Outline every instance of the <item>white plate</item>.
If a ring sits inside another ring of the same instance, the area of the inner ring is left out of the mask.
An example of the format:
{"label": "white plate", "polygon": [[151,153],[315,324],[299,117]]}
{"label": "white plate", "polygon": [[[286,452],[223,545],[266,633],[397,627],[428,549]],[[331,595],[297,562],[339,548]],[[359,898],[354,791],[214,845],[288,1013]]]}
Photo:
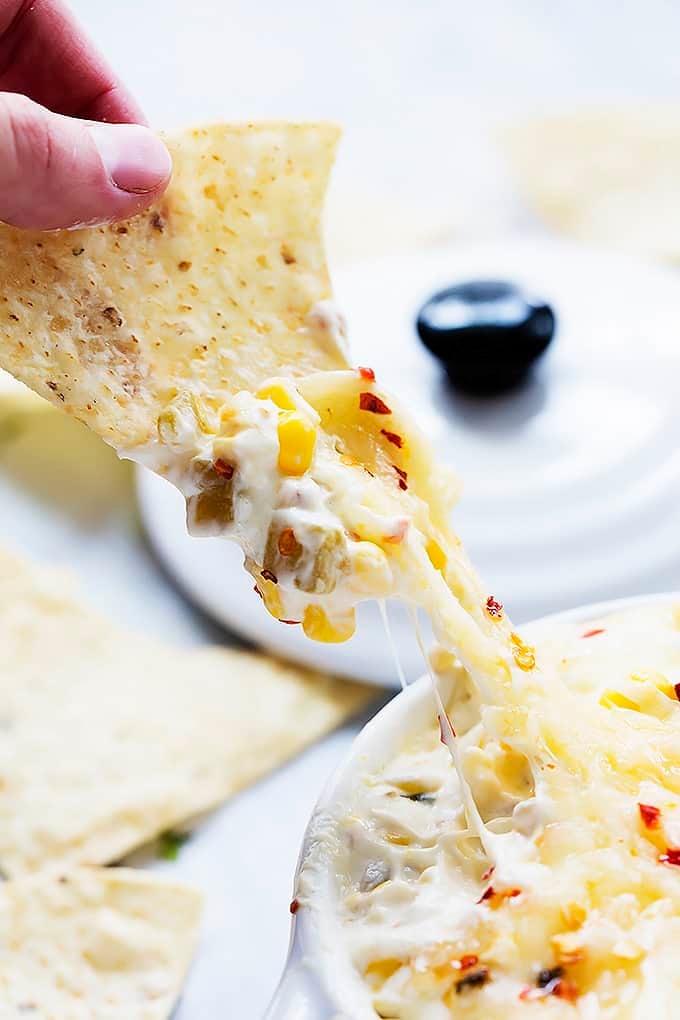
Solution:
{"label": "white plate", "polygon": [[[386,257],[337,273],[336,297],[349,316],[354,361],[374,367],[381,382],[409,401],[443,460],[454,464],[466,485],[454,522],[491,592],[502,599],[517,622],[587,602],[675,587],[680,576],[680,544],[677,540],[677,507],[680,503],[680,400],[680,277],[668,268],[566,242],[541,239],[447,248],[425,253]],[[295,628],[280,626],[265,613],[241,567],[241,555],[234,545],[214,539],[191,539],[186,535],[182,499],[163,481],[140,471],[138,488],[143,517],[154,547],[184,589],[217,619],[248,639],[306,664],[371,681],[395,684],[395,673],[377,607],[361,606],[356,636],[342,646],[313,645]],[[516,280],[553,304],[558,316],[557,336],[531,382],[520,391],[503,397],[476,400],[453,393],[434,358],[419,343],[412,323],[419,306],[434,290],[454,282],[483,276]],[[422,660],[404,610],[394,605],[389,611],[400,656],[410,679],[422,672]]]}
{"label": "white plate", "polygon": [[[319,835],[327,833],[342,804],[366,775],[379,770],[403,745],[405,735],[431,725],[435,712],[429,677],[425,676],[389,702],[363,729],[355,739],[347,756],[328,781],[309,822],[301,850],[297,873],[304,869],[307,859],[313,860],[314,883],[319,889],[318,897],[306,902],[291,920],[291,938],[289,955],[283,976],[264,1020],[367,1020],[375,1015],[373,1008],[368,1008],[350,962],[339,955],[333,925],[329,923],[326,905],[333,902],[334,876],[326,865],[333,863],[314,854]],[[585,622],[638,606],[678,601],[680,592],[609,601],[581,607],[540,619],[527,626],[527,631],[558,621]]]}

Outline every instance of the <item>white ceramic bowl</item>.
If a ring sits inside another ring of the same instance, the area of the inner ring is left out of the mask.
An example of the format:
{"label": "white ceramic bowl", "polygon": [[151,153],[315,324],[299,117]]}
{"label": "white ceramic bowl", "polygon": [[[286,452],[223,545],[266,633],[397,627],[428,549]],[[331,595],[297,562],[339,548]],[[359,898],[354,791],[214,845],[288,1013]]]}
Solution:
{"label": "white ceramic bowl", "polygon": [[[318,900],[306,901],[292,919],[289,955],[281,981],[264,1020],[375,1020],[375,1013],[368,1002],[348,960],[343,959],[333,938],[333,924],[322,904],[333,901],[329,863],[318,836],[334,825],[336,819],[343,815],[350,794],[358,776],[380,768],[402,745],[405,733],[431,724],[435,711],[429,678],[424,676],[392,700],[364,727],[355,740],[348,755],[329,780],[310,819],[301,850],[296,878],[309,869],[314,871],[315,888],[319,890]],[[593,604],[542,618],[522,628],[526,632],[552,622],[587,622],[629,608],[680,600],[680,592],[640,596]]]}

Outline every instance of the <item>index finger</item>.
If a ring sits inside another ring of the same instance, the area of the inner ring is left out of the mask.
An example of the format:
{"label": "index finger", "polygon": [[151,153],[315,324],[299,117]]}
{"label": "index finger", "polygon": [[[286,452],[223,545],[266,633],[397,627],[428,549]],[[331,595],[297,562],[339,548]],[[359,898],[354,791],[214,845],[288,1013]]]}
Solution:
{"label": "index finger", "polygon": [[100,121],[146,123],[145,116],[131,95],[88,38],[66,6],[59,0],[0,0],[0,90],[21,93],[53,111],[70,116]]}

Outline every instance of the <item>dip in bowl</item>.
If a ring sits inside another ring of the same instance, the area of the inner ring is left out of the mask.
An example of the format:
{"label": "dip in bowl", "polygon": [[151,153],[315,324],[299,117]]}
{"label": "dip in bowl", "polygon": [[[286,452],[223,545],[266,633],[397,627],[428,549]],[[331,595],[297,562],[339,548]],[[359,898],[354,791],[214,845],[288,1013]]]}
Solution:
{"label": "dip in bowl", "polygon": [[492,847],[493,863],[466,819],[458,774],[442,741],[430,680],[426,677],[398,696],[360,733],[348,758],[329,783],[307,830],[296,881],[292,941],[288,966],[269,1017],[425,1020],[540,1016],[647,1020],[673,1016],[680,985],[675,959],[680,936],[680,685],[680,596],[662,595],[586,607],[544,620],[523,629],[556,693],[546,692],[543,717],[536,720],[538,752],[529,764],[512,739],[491,739],[480,723],[478,697],[461,666],[437,662],[443,699],[458,735],[464,772]]}

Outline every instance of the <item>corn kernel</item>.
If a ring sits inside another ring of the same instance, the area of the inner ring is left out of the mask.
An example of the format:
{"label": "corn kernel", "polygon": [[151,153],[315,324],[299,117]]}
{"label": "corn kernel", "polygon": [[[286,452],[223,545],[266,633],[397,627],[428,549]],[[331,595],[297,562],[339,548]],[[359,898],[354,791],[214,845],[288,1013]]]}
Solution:
{"label": "corn kernel", "polygon": [[284,411],[279,416],[278,428],[279,448],[278,467],[283,474],[294,476],[301,476],[308,470],[312,462],[316,440],[316,431],[313,425],[300,414],[293,411]]}
{"label": "corn kernel", "polygon": [[276,585],[272,582],[261,577],[258,581],[258,587],[262,593],[262,596],[265,607],[272,617],[278,620],[284,616],[284,611],[282,601]]}
{"label": "corn kernel", "polygon": [[269,399],[279,408],[283,410],[295,410],[296,405],[290,392],[282,383],[272,383],[261,388],[257,393],[257,397],[262,400]]}
{"label": "corn kernel", "polygon": [[305,610],[302,623],[304,632],[310,639],[324,643],[339,643],[348,640],[353,634],[355,630],[355,618],[354,613],[352,609],[341,622],[336,619],[332,624],[322,608],[314,604],[309,604]]}
{"label": "corn kernel", "polygon": [[208,411],[203,401],[196,394],[192,393],[189,396],[189,401],[199,428],[204,434],[210,435],[215,433],[208,415]]}
{"label": "corn kernel", "polygon": [[177,416],[174,410],[170,408],[160,413],[157,420],[157,427],[159,436],[162,442],[169,444],[176,440],[178,436],[178,431]]}
{"label": "corn kernel", "polygon": [[[583,933],[577,930],[573,930],[551,936],[550,941],[554,949],[559,963],[567,965],[578,963],[584,960],[587,954]],[[579,904],[573,903],[568,908],[568,924],[575,929],[581,926],[587,915],[586,910]]]}
{"label": "corn kernel", "polygon": [[434,539],[430,539],[427,544],[426,549],[429,558],[434,568],[439,571],[442,571],[446,564],[446,558],[445,554],[439,545]]}
{"label": "corn kernel", "polygon": [[386,958],[371,962],[367,967],[365,971],[365,975],[374,987],[379,987],[383,984],[395,973],[403,966],[403,961],[395,958]]}
{"label": "corn kernel", "polygon": [[653,697],[653,691],[657,691],[670,699],[677,700],[674,689],[667,677],[662,674],[637,674],[633,673],[629,675],[628,680],[646,687],[645,693],[641,693],[641,697]]}
{"label": "corn kernel", "polygon": [[601,705],[608,708],[615,707],[626,709],[639,712],[640,708],[637,703],[620,692],[612,689],[608,689],[603,692],[599,700]]}
{"label": "corn kernel", "polygon": [[409,846],[411,842],[411,838],[406,833],[392,832],[394,831],[382,831],[382,838],[392,845],[401,846]]}

